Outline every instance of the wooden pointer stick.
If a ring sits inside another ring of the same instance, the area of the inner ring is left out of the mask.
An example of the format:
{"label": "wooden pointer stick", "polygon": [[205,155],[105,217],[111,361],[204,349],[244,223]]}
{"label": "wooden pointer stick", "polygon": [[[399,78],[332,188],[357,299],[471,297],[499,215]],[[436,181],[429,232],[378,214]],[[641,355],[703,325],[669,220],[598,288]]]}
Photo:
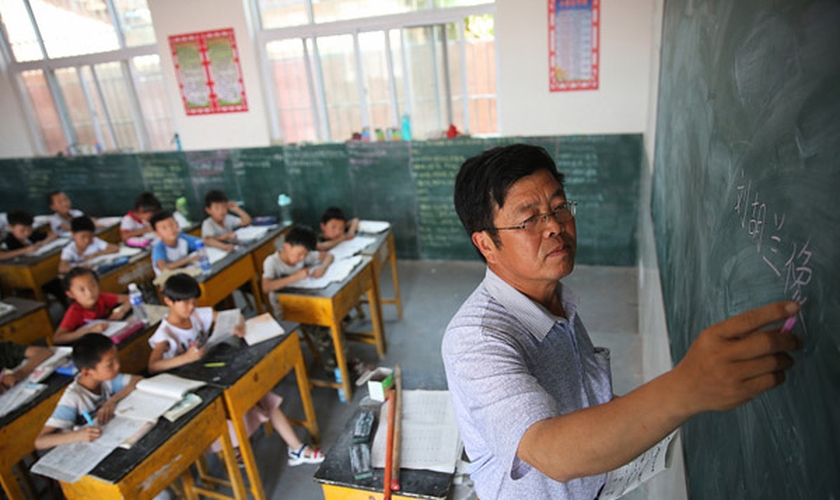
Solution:
{"label": "wooden pointer stick", "polygon": [[393,460],[390,479],[392,491],[399,491],[400,487],[399,476],[400,472],[401,440],[401,431],[402,409],[403,402],[402,393],[401,366],[397,364],[394,371],[396,392],[393,404],[396,408],[395,413],[393,450]]}
{"label": "wooden pointer stick", "polygon": [[395,411],[395,391],[390,388],[388,398],[390,401],[389,405],[388,420],[388,428],[386,444],[386,457],[385,468],[383,478],[383,500],[391,500],[391,473],[393,462],[393,449],[394,433]]}

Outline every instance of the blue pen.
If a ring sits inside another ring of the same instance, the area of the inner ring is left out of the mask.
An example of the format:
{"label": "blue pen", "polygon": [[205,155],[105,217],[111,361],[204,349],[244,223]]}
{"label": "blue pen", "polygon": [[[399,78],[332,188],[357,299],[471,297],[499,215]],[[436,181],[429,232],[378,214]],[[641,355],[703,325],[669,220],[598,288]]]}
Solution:
{"label": "blue pen", "polygon": [[82,415],[90,426],[95,426],[95,425],[90,415],[87,411],[83,411],[82,414]]}

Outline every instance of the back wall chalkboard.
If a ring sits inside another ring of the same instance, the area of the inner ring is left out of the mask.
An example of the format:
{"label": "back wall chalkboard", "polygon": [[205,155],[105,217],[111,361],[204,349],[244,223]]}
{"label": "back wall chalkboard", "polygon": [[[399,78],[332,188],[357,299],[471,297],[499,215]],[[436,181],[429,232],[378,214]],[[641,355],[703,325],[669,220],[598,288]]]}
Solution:
{"label": "back wall chalkboard", "polygon": [[800,325],[794,330],[806,342],[786,383],[734,411],[695,416],[684,427],[686,463],[691,499],[840,499],[840,223],[837,197],[840,192],[840,1],[666,0],[655,159],[653,213],[666,313],[674,360],[679,362],[698,333],[706,326],[752,307],[785,298],[803,303]]}

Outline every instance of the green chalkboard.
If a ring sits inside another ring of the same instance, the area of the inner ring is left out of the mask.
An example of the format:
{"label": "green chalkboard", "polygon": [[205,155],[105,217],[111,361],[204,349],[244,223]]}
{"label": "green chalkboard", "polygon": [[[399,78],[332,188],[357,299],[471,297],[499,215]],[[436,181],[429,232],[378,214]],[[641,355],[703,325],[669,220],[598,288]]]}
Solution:
{"label": "green chalkboard", "polygon": [[310,225],[317,231],[320,217],[325,208],[333,205],[341,207],[347,212],[355,205],[349,167],[347,147],[343,144],[327,144],[317,145],[284,146],[283,151],[285,167],[288,178],[289,195],[293,198],[292,213],[294,221]]}
{"label": "green chalkboard", "polygon": [[665,0],[653,194],[653,216],[668,328],[675,362],[680,360],[698,333],[706,326],[752,307],[788,298],[803,303],[800,325],[794,330],[806,341],[785,384],[732,411],[695,416],[684,427],[686,466],[692,499],[826,499],[840,496],[840,266],[840,220],[837,197],[840,187],[840,5],[837,1]]}

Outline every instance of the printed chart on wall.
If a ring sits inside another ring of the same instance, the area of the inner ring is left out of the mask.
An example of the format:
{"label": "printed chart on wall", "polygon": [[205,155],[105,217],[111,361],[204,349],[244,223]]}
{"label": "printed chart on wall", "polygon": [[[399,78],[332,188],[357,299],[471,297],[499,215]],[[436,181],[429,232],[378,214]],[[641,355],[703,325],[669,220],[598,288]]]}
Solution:
{"label": "printed chart on wall", "polygon": [[549,58],[549,84],[551,92],[583,90],[597,90],[599,85],[599,41],[600,19],[600,0],[548,0]]}
{"label": "printed chart on wall", "polygon": [[238,49],[232,28],[169,36],[169,42],[182,98],[187,115],[198,115],[248,111]]}

